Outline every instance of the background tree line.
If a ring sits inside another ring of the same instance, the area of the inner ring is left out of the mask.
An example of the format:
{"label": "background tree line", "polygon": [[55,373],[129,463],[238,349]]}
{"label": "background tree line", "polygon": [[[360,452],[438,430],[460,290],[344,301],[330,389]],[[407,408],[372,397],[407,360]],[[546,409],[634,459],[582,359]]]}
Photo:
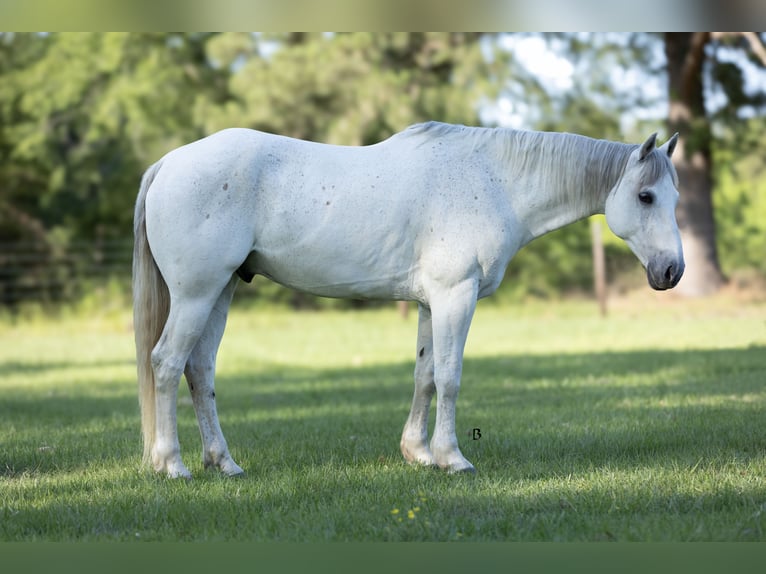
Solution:
{"label": "background tree line", "polygon": [[[498,99],[520,103],[527,112],[522,127],[582,133],[593,137],[639,142],[651,131],[661,131],[661,140],[680,130],[684,141],[677,163],[684,187],[680,220],[689,257],[687,293],[702,294],[716,291],[729,273],[745,268],[766,275],[766,178],[764,174],[764,66],[761,37],[754,34],[565,34],[541,36],[553,52],[574,66],[571,87],[553,90],[510,49],[509,35],[466,33],[247,34],[93,33],[18,34],[0,33],[0,297],[5,306],[38,297],[54,300],[74,296],[87,265],[71,256],[81,252],[83,261],[115,262],[113,272],[128,279],[133,205],[142,171],[170,149],[230,126],[248,127],[311,140],[353,145],[374,144],[413,123],[428,120],[490,126],[500,120],[491,112]],[[582,222],[529,245],[509,267],[506,293],[550,295],[566,290],[589,290],[592,274],[588,223]],[[622,243],[606,236],[610,278],[635,272],[637,265]],[[661,79],[668,88],[658,95],[623,85],[621,80],[629,76]],[[290,298],[298,305],[308,301],[259,281],[255,291],[271,298]]]}

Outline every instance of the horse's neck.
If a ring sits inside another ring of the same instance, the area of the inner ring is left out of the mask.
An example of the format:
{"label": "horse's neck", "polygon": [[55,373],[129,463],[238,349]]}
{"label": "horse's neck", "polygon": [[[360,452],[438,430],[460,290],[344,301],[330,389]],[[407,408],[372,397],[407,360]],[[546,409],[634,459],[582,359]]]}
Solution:
{"label": "horse's neck", "polygon": [[569,134],[512,131],[507,133],[504,153],[505,169],[509,170],[508,185],[509,198],[519,219],[528,229],[530,240],[584,218],[599,213],[603,213],[607,195],[620,179],[629,155],[635,146]]}

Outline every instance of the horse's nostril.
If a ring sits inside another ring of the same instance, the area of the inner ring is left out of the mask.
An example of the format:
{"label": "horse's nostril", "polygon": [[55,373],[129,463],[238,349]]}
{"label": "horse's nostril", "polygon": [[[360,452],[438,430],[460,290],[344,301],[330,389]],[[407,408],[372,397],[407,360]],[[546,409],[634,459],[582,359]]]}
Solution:
{"label": "horse's nostril", "polygon": [[673,276],[674,269],[673,265],[670,265],[666,270],[665,275],[665,279],[669,281],[671,281]]}

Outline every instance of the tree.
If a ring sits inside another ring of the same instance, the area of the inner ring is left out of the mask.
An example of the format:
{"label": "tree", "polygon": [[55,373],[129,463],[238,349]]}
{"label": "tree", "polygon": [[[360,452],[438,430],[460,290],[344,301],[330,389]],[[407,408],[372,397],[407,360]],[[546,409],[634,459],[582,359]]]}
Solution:
{"label": "tree", "polygon": [[433,120],[477,124],[479,98],[493,93],[493,77],[503,73],[503,59],[487,60],[482,50],[482,35],[470,33],[378,33],[290,34],[247,36],[229,33],[219,36],[209,47],[211,57],[222,65],[236,68],[229,81],[229,99],[221,105],[213,105],[200,112],[207,132],[231,126],[247,127],[299,138],[348,145],[363,145],[376,143],[418,121]]}
{"label": "tree", "polygon": [[[47,297],[68,296],[57,288],[74,284],[67,251],[77,241],[93,241],[93,251],[111,239],[124,240],[132,235],[133,205],[141,172],[166,151],[203,135],[192,120],[193,102],[214,90],[216,72],[208,68],[203,49],[207,35],[60,33],[56,34],[17,34],[0,36],[0,221],[0,240],[24,246],[35,255],[23,267],[7,264],[12,282],[49,286]],[[25,295],[16,290],[6,301]],[[50,280],[56,274],[62,275],[61,281]]]}
{"label": "tree", "polygon": [[[694,168],[704,158],[703,184],[683,192],[682,210],[688,195],[722,181],[737,204],[713,210],[729,254],[747,229],[761,229],[759,219],[744,207],[752,194],[725,165],[735,165],[741,174],[757,174],[761,168],[747,161],[752,149],[731,148],[759,141],[764,94],[751,93],[743,66],[765,67],[755,55],[761,45],[757,35],[708,35],[679,37],[648,34],[563,34],[542,36],[556,52],[570,59],[574,70],[571,89],[551,91],[535,70],[524,70],[512,51],[504,48],[505,36],[469,33],[205,34],[16,34],[0,33],[0,243],[33,245],[37,268],[18,272],[48,277],[62,255],[73,243],[129,239],[137,184],[144,169],[168,150],[228,126],[249,127],[312,140],[351,145],[373,144],[415,122],[428,120],[491,125],[493,116],[482,112],[502,90],[514,106],[525,106],[525,127],[576,132],[595,137],[638,141],[662,126],[662,114],[642,115],[637,127],[626,126],[624,118],[656,107],[657,101],[623,77],[681,77],[692,88],[685,102],[677,89],[670,89],[676,127],[685,137],[687,164],[678,169]],[[584,223],[557,232],[524,250],[509,269],[509,287],[519,293],[553,294],[569,287],[588,289],[591,269],[588,226]],[[628,251],[605,233],[610,273],[627,261],[636,266]],[[761,243],[749,238],[744,265],[754,261]],[[1,283],[15,272],[0,249]],[[703,218],[679,214],[686,228],[693,229]],[[687,248],[689,277],[693,276],[695,248]],[[682,103],[692,119],[683,124]],[[745,123],[742,109],[755,116]],[[716,145],[726,137],[727,150]],[[701,191],[701,204],[711,194]],[[21,285],[23,276],[10,278]]]}
{"label": "tree", "polygon": [[669,99],[668,123],[670,130],[682,134],[674,160],[679,177],[681,198],[677,216],[681,232],[687,266],[684,277],[678,287],[681,292],[690,295],[707,295],[715,292],[723,285],[724,279],[718,259],[712,199],[711,126],[706,111],[703,84],[703,71],[705,60],[705,48],[709,41],[710,33],[666,33],[665,38],[665,51],[667,59]]}
{"label": "tree", "polygon": [[[683,294],[694,296],[708,295],[715,292],[726,282],[719,263],[713,207],[713,123],[716,119],[727,122],[738,121],[738,113],[744,106],[763,105],[763,94],[747,94],[744,85],[744,75],[738,60],[720,60],[716,53],[724,46],[751,49],[750,57],[760,58],[760,66],[766,66],[766,57],[762,55],[763,46],[754,34],[735,38],[731,44],[725,36],[702,32],[689,33],[666,33],[664,39],[667,62],[669,107],[668,122],[671,131],[677,131],[683,134],[673,159],[679,174],[681,199],[678,216],[687,263],[686,272],[678,287]],[[726,103],[717,115],[706,100],[716,93],[715,88],[726,97]],[[713,89],[705,89],[706,78],[713,85]],[[740,42],[743,38],[747,39],[747,44]]]}

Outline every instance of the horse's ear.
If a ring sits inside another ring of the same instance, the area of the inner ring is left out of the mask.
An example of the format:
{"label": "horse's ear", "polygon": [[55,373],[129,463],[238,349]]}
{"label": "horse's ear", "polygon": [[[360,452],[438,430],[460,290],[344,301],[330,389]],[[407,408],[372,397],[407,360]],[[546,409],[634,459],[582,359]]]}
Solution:
{"label": "horse's ear", "polygon": [[655,149],[656,143],[656,139],[658,134],[655,132],[641,145],[639,153],[639,161],[643,161],[649,153],[650,153]]}
{"label": "horse's ear", "polygon": [[675,149],[679,135],[677,131],[667,142],[660,147],[660,149],[665,150],[668,156],[671,157]]}

